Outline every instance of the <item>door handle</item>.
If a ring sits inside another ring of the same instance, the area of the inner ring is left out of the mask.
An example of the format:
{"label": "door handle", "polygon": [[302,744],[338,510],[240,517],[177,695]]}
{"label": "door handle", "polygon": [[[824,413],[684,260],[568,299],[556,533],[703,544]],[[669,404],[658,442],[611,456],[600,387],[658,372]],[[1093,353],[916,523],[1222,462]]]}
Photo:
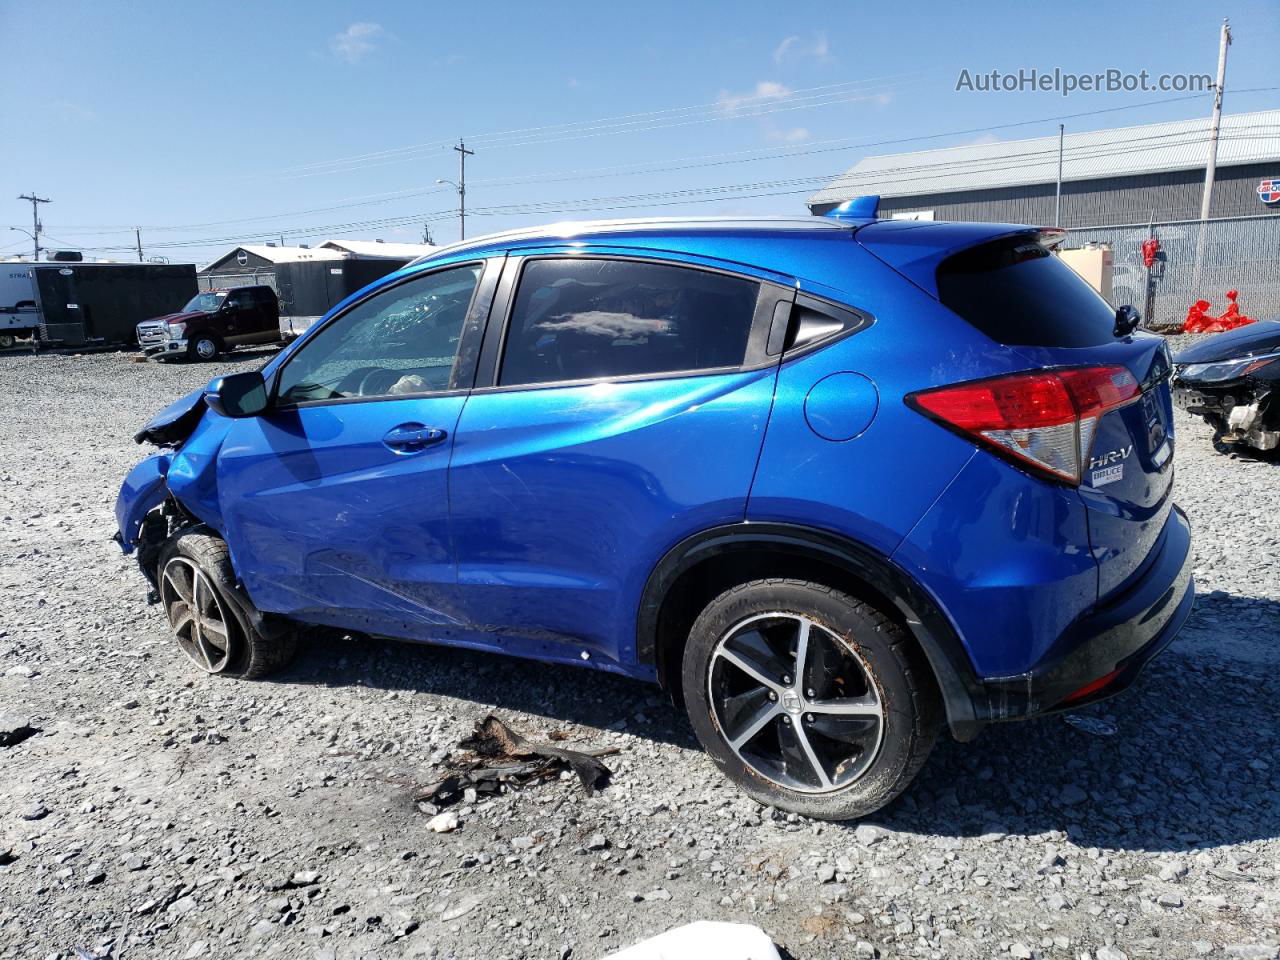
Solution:
{"label": "door handle", "polygon": [[419,423],[405,423],[392,428],[383,438],[383,443],[394,452],[400,454],[411,454],[421,452],[445,439],[447,435],[446,431],[438,428],[428,427]]}

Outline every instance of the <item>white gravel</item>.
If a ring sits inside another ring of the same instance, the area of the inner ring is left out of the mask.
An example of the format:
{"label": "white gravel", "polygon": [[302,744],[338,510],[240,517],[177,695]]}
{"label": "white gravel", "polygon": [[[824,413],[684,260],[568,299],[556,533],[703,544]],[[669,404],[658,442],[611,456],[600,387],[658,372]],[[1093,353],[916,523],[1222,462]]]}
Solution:
{"label": "white gravel", "polygon": [[[263,354],[200,367],[136,365],[126,353],[84,357],[0,355],[0,714],[29,719],[42,732],[0,750],[0,957],[284,957],[595,958],[678,924],[704,918],[759,924],[797,959],[844,957],[1084,958],[1276,957],[1280,952],[1280,669],[1280,462],[1230,459],[1211,451],[1208,429],[1179,414],[1178,497],[1195,526],[1200,602],[1185,633],[1128,694],[1085,711],[1114,736],[1099,736],[1055,718],[991,728],[970,745],[941,742],[915,787],[871,824],[819,824],[757,807],[721,779],[657,689],[597,673],[388,642],[315,638],[292,668],[269,682],[237,683],[196,676],[172,645],[135,569],[110,540],[118,480],[144,453],[129,436],[153,410],[215,374],[261,362]],[[411,800],[449,749],[490,709],[532,738],[558,731],[592,746],[618,746],[613,786],[590,799],[568,780],[457,808],[458,828],[435,833]]]}

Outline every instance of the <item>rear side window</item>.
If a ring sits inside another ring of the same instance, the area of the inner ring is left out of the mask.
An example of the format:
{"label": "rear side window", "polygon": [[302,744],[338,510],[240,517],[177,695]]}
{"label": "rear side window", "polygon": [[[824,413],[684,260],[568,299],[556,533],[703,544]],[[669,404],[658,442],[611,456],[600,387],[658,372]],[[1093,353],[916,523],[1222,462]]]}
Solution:
{"label": "rear side window", "polygon": [[1114,340],[1115,310],[1082,278],[1038,243],[1021,238],[987,243],[950,257],[937,270],[937,285],[941,302],[993,340],[1003,344],[1050,347],[1082,347],[1102,344]]}
{"label": "rear side window", "polygon": [[660,264],[575,257],[531,260],[524,267],[509,324],[499,382],[503,386],[691,371],[740,366],[744,360],[759,290],[757,282],[701,270]]}

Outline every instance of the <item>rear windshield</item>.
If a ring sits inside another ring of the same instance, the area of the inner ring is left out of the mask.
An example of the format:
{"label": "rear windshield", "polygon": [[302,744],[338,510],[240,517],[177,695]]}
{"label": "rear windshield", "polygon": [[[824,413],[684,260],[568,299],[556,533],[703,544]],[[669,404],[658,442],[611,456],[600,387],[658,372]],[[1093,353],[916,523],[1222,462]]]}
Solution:
{"label": "rear windshield", "polygon": [[1024,237],[992,242],[962,252],[945,260],[937,270],[937,285],[941,302],[990,338],[1002,344],[1051,347],[1087,347],[1113,341],[1116,312],[1087,282],[1041,245]]}

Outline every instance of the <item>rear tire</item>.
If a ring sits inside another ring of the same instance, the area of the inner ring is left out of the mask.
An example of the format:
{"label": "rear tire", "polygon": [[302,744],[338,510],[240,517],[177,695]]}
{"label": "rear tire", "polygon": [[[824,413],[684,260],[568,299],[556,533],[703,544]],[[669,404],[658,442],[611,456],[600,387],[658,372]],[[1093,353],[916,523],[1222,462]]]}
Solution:
{"label": "rear tire", "polygon": [[819,819],[842,820],[865,816],[887,805],[911,783],[928,756],[940,728],[940,699],[927,664],[905,631],[876,608],[835,589],[802,580],[767,579],[736,586],[714,599],[694,622],[684,653],[682,674],[685,703],[697,737],[720,770],[756,801]]}
{"label": "rear tire", "polygon": [[10,349],[16,344],[16,338],[13,334],[7,333],[0,333],[0,349]]}
{"label": "rear tire", "polygon": [[160,597],[176,644],[192,663],[205,672],[228,678],[258,679],[287,664],[296,652],[296,631],[290,628],[274,631],[268,636],[255,625],[246,609],[247,601],[238,593],[226,543],[205,528],[195,527],[179,532],[162,548],[156,570]]}

